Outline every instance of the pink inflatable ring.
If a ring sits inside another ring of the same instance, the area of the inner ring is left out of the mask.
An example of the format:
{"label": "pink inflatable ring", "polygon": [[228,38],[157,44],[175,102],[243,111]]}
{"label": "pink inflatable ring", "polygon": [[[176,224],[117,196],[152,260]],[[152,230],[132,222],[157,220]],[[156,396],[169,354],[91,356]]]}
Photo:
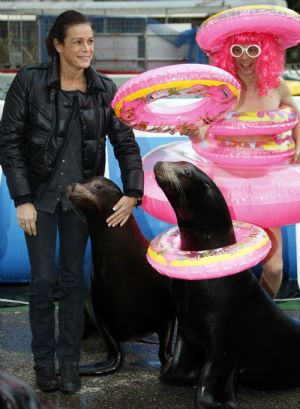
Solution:
{"label": "pink inflatable ring", "polygon": [[282,105],[279,109],[275,110],[252,112],[231,112],[227,114],[225,118],[210,125],[209,130],[210,134],[226,136],[239,135],[244,135],[248,136],[255,135],[270,135],[279,134],[290,130],[294,128],[298,122],[298,114],[288,106]]}
{"label": "pink inflatable ring", "polygon": [[177,224],[175,212],[161,189],[156,182],[153,170],[154,164],[159,161],[168,161],[175,162],[184,160],[192,163],[208,175],[216,184],[224,196],[233,220],[240,220],[266,228],[282,226],[300,222],[300,166],[287,163],[262,166],[236,166],[235,163],[220,166],[202,158],[191,148],[190,142],[174,142],[159,147],[149,152],[143,159],[144,177],[145,183],[142,207],[146,212],[160,220],[173,224]]}
{"label": "pink inflatable ring", "polygon": [[196,40],[200,47],[208,54],[212,54],[219,51],[222,47],[224,40],[230,36],[245,32],[269,33],[279,38],[284,48],[295,46],[300,42],[300,15],[296,12],[287,8],[278,6],[258,5],[252,6],[244,6],[230,9],[216,14],[204,21],[198,31]]}
{"label": "pink inflatable ring", "polygon": [[251,224],[234,220],[233,224],[237,242],[236,244],[212,250],[196,251],[180,251],[180,235],[178,227],[174,227],[162,233],[152,240],[148,249],[147,256],[148,261],[159,273],[176,279],[193,280],[198,280],[218,278],[238,273],[255,265],[265,258],[271,247],[270,239],[265,231],[261,228]]}
{"label": "pink inflatable ring", "polygon": [[279,163],[287,160],[293,156],[295,146],[294,141],[291,135],[284,132],[292,129],[298,122],[298,117],[297,113],[287,106],[282,106],[278,110],[255,112],[244,112],[230,113],[222,120],[215,123],[210,126],[206,140],[193,145],[193,149],[200,155],[205,158],[219,164],[252,165],[265,165]]}
{"label": "pink inflatable ring", "polygon": [[[117,92],[112,102],[112,106],[118,118],[127,125],[135,129],[155,133],[159,132],[188,134],[197,133],[200,126],[212,122],[225,116],[233,107],[239,98],[240,86],[238,81],[230,74],[219,68],[203,64],[182,64],[163,67],[147,71],[127,81]],[[205,97],[188,104],[182,100],[182,106],[163,106],[155,101],[173,96],[200,96]]]}
{"label": "pink inflatable ring", "polygon": [[280,163],[286,161],[292,157],[295,146],[293,138],[287,134],[283,134],[271,136],[267,136],[257,141],[250,141],[242,136],[233,141],[232,138],[220,136],[216,136],[209,134],[206,140],[196,144],[192,144],[194,151],[204,158],[220,165],[224,165],[228,164],[253,166],[262,165],[268,165]]}

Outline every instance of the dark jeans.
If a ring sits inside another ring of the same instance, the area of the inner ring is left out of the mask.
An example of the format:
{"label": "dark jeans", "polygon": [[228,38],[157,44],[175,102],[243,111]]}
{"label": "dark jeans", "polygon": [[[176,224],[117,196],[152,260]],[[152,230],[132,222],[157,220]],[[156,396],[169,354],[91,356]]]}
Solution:
{"label": "dark jeans", "polygon": [[[56,352],[59,365],[78,365],[80,357],[80,351],[84,322],[84,283],[83,264],[88,234],[86,225],[73,211],[63,212],[59,206],[54,214],[38,211],[37,220],[37,236],[30,236],[25,234],[31,267],[31,280],[29,292],[29,315],[32,333],[32,349],[35,365],[41,367],[53,365]],[[59,335],[56,346],[55,329],[55,316],[54,293],[58,286],[59,305],[58,318]],[[58,275],[55,266],[55,257],[57,228],[59,233],[60,269]]]}

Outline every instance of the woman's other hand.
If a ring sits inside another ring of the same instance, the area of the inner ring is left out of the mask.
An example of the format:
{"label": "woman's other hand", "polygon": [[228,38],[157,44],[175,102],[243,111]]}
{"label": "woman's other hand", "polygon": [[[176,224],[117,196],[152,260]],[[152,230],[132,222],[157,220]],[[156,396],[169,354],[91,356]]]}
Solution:
{"label": "woman's other hand", "polygon": [[17,218],[19,226],[28,234],[31,236],[34,235],[35,237],[37,233],[36,224],[37,216],[37,212],[35,208],[32,203],[24,203],[26,204],[19,205],[17,208]]}
{"label": "woman's other hand", "polygon": [[114,212],[107,220],[108,225],[110,228],[110,226],[114,227],[118,225],[123,226],[126,222],[130,216],[135,205],[137,201],[137,199],[133,197],[123,196],[116,204],[113,208]]}

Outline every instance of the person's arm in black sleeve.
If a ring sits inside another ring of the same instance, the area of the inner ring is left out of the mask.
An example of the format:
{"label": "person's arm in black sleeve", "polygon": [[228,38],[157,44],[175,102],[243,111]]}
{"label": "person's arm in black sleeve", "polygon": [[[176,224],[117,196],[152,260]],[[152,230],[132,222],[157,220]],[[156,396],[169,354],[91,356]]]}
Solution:
{"label": "person's arm in black sleeve", "polygon": [[[111,107],[111,119],[108,131],[108,136],[113,147],[115,156],[119,163],[125,198],[135,198],[128,205],[126,209],[125,199],[123,197],[121,200],[113,209],[120,214],[120,218],[114,215],[108,219],[108,224],[114,226],[118,224],[123,225],[127,220],[133,207],[140,204],[140,200],[143,196],[144,182],[144,176],[139,146],[136,141],[132,129],[125,125],[120,121],[119,121]],[[116,89],[113,83],[113,95]],[[122,215],[122,206],[124,203],[124,210]]]}
{"label": "person's arm in black sleeve", "polygon": [[32,201],[31,196],[30,184],[28,178],[28,173],[25,156],[25,143],[27,123],[28,113],[27,71],[24,67],[16,76],[13,81],[6,96],[0,128],[0,163],[6,178],[10,194],[14,200],[17,207],[20,204],[27,203]]}

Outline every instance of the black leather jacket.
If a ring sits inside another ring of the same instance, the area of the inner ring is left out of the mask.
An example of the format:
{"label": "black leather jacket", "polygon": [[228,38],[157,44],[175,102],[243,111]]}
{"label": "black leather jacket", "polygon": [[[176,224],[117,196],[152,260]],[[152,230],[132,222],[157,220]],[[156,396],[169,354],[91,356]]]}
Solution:
{"label": "black leather jacket", "polygon": [[[38,199],[45,190],[56,167],[65,145],[68,126],[67,121],[61,121],[59,127],[56,120],[57,116],[56,105],[60,83],[58,58],[54,58],[50,64],[36,64],[24,66],[14,79],[6,98],[0,128],[0,163],[6,176],[11,197],[15,200],[15,205],[30,201],[32,197]],[[105,142],[107,134],[114,149],[114,153],[119,163],[125,195],[136,197],[141,197],[143,193],[143,173],[139,147],[136,142],[132,130],[119,121],[111,107],[111,102],[116,91],[116,87],[112,80],[90,67],[85,71],[88,98],[81,98],[79,93],[79,104],[82,127],[82,160],[83,172],[86,177],[94,175],[103,175],[105,166]]]}

